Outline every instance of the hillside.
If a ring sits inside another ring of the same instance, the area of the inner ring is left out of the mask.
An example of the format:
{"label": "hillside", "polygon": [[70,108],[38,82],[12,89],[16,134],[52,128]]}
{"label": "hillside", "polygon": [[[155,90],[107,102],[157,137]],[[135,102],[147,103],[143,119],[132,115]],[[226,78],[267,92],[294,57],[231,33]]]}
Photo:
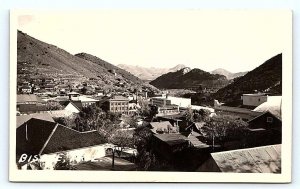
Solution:
{"label": "hillside", "polygon": [[233,79],[237,77],[243,76],[248,72],[241,72],[233,73],[227,70],[221,68],[217,68],[219,69],[216,69],[210,72],[212,74],[217,74],[226,76],[226,77],[228,80]]}
{"label": "hillside", "polygon": [[[47,78],[66,79],[70,80],[74,83],[88,82],[92,81],[101,87],[108,87],[113,86],[121,81],[124,82],[124,85],[130,87],[134,87],[135,85],[151,87],[149,84],[145,84],[138,78],[129,73],[128,72],[117,67],[96,57],[82,53],[75,56],[62,49],[55,46],[36,39],[20,31],[18,31],[17,41],[18,83],[30,80],[30,79]],[[93,60],[97,59],[97,61]]]}
{"label": "hillside", "polygon": [[235,104],[241,99],[241,95],[245,93],[262,92],[266,92],[272,95],[278,95],[282,94],[282,54],[278,54],[268,60],[258,67],[241,77],[235,79],[234,82],[225,87],[221,89],[216,93],[214,94],[214,98],[226,103],[231,103]]}
{"label": "hillside", "polygon": [[170,72],[161,76],[154,80],[149,83],[158,88],[165,89],[196,89],[202,86],[202,88],[216,88],[218,89],[228,84],[228,81],[225,76],[216,74],[211,74],[202,70],[198,69],[197,69],[184,68],[176,72]]}
{"label": "hillside", "polygon": [[146,67],[129,65],[123,64],[119,64],[118,67],[127,71],[139,78],[143,80],[153,80],[162,75],[169,72],[175,72],[187,66],[180,64],[172,68],[164,68]]}

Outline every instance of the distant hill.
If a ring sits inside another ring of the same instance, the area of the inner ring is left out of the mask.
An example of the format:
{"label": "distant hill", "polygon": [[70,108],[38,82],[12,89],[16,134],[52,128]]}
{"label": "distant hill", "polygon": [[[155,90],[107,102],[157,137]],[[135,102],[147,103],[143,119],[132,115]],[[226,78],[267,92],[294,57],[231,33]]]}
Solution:
{"label": "distant hill", "polygon": [[214,70],[209,73],[214,74],[218,74],[226,76],[226,77],[228,80],[233,79],[237,77],[239,77],[244,75],[248,72],[241,72],[233,73],[221,68],[217,68],[219,69]]}
{"label": "distant hill", "polygon": [[268,60],[258,67],[241,77],[234,79],[234,82],[223,88],[219,90],[214,94],[214,98],[226,103],[234,103],[240,100],[242,94],[248,93],[261,92],[265,92],[269,93],[273,95],[282,95],[282,54],[278,54]]}
{"label": "distant hill", "polygon": [[139,86],[153,87],[148,84],[146,84],[141,80],[128,72],[117,67],[97,57],[83,53],[78,54],[75,56],[62,49],[55,46],[36,39],[18,30],[17,40],[18,82],[22,82],[34,78],[72,78],[74,82],[79,82],[92,80],[101,86],[113,86],[120,81],[124,82],[126,86],[130,87]]}
{"label": "distant hill", "polygon": [[200,86],[202,86],[202,88],[220,88],[225,86],[229,83],[225,76],[216,74],[211,74],[202,70],[198,69],[191,69],[187,67],[182,69],[175,72],[170,72],[165,74],[150,82],[152,85],[158,88],[165,89],[189,89],[196,88]]}
{"label": "distant hill", "polygon": [[153,80],[162,75],[169,72],[175,72],[187,66],[180,64],[172,68],[161,68],[149,67],[151,68],[146,67],[129,65],[123,64],[119,64],[118,67],[123,69],[129,72],[139,78],[143,80]]}

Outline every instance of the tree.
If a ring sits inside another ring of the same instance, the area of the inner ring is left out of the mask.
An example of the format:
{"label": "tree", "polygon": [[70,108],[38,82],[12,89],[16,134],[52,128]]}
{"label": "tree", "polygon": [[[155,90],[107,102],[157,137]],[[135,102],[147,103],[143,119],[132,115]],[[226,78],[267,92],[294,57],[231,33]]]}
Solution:
{"label": "tree", "polygon": [[64,107],[57,102],[53,101],[48,101],[46,105],[46,107],[47,111],[56,110],[62,110],[63,108]]}
{"label": "tree", "polygon": [[222,115],[216,115],[218,116],[211,117],[201,129],[202,133],[204,133],[204,137],[210,142],[211,142],[214,148],[215,143],[219,143],[221,146],[226,141],[233,140],[237,140],[245,138],[249,131],[247,123],[237,118],[232,116]]}
{"label": "tree", "polygon": [[144,100],[140,98],[138,101],[138,104],[140,108],[138,110],[138,114],[142,116],[146,117],[150,116],[150,112],[151,110],[149,104],[150,103],[146,100]]}

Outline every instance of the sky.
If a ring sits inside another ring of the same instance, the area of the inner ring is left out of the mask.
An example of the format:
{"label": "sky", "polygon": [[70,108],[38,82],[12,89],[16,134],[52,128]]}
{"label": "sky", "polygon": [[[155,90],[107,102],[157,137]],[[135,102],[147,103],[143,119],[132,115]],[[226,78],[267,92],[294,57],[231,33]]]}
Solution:
{"label": "sky", "polygon": [[94,55],[115,65],[121,64],[136,65],[148,67],[170,68],[182,63],[191,68],[199,68],[206,71],[211,71],[218,68],[223,68],[231,72],[249,71],[257,67],[270,58],[282,52],[287,40],[285,29],[285,11],[237,11],[229,10],[225,11],[207,10],[104,10],[91,11],[63,11],[49,12],[28,11],[18,15],[18,29],[37,39],[57,46],[73,54],[84,52]]}

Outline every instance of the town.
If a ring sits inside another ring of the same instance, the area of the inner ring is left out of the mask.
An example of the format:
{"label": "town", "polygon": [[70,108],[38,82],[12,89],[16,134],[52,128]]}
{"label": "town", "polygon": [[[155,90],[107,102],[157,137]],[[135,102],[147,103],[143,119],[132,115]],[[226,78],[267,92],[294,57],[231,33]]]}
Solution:
{"label": "town", "polygon": [[[189,171],[212,172],[260,172],[281,173],[281,158],[280,154],[282,130],[281,111],[282,96],[272,96],[264,93],[242,94],[241,99],[244,107],[229,107],[215,99],[212,107],[192,104],[191,98],[187,98],[172,96],[166,90],[156,94],[148,95],[149,91],[136,89],[128,92],[104,91],[86,83],[75,86],[63,84],[69,80],[65,79],[61,82],[50,78],[46,78],[22,83],[18,86],[17,105],[17,142],[17,165],[19,169],[43,169],[86,170],[153,171]],[[33,160],[28,157],[39,157]]]}

